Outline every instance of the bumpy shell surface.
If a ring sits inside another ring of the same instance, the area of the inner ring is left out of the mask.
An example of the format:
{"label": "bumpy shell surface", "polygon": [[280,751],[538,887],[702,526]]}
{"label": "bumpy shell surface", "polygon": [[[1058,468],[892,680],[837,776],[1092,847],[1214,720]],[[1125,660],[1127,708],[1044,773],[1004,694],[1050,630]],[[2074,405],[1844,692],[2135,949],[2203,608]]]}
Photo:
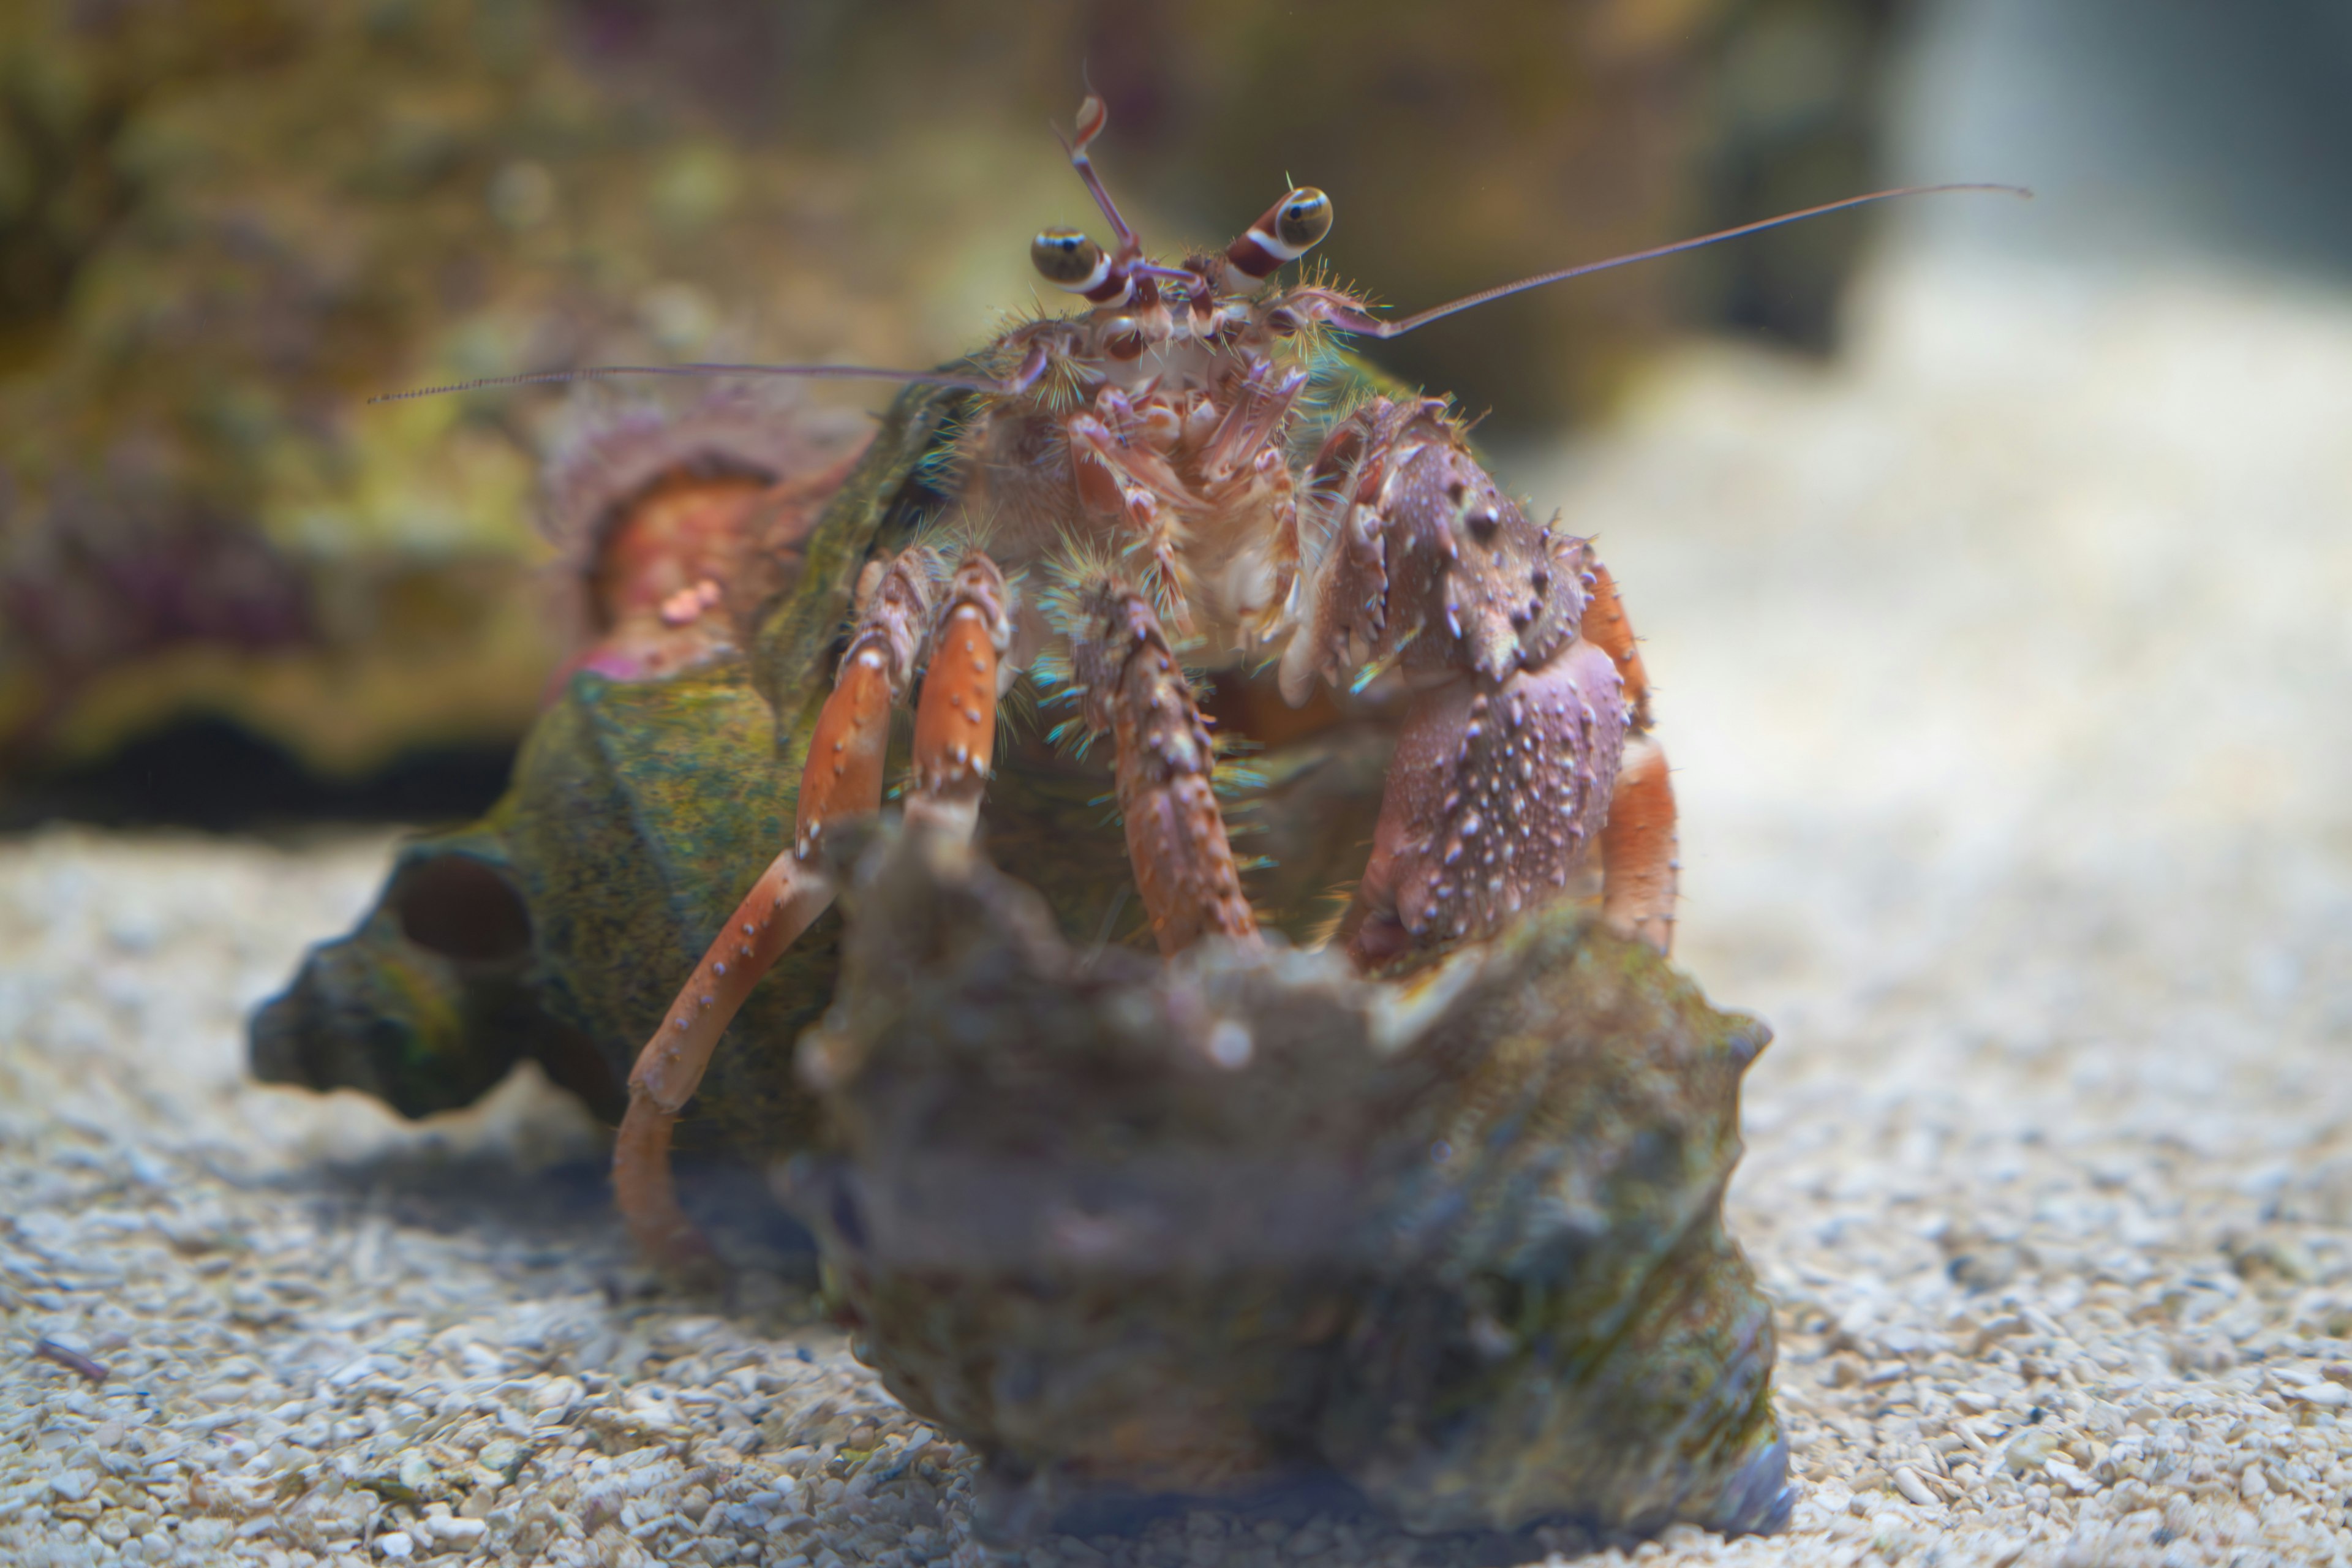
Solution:
{"label": "bumpy shell surface", "polygon": [[893,1394],[988,1457],[996,1527],[1013,1534],[1105,1495],[1245,1495],[1335,1472],[1412,1531],[1513,1530],[1551,1518],[1645,1532],[1681,1519],[1722,1531],[1769,1531],[1787,1519],[1786,1454],[1769,1402],[1770,1312],[1722,1225],[1721,1196],[1738,1153],[1738,1082],[1769,1035],[1755,1018],[1719,1013],[1654,954],[1562,908],[1397,984],[1359,981],[1336,955],[1205,944],[1166,966],[1117,951],[1073,951],[1038,897],[962,846],[886,833],[859,860],[835,1005],[801,1046],[801,1071],[821,1093],[835,1147],[793,1163],[787,1200],[819,1236],[837,1296]]}

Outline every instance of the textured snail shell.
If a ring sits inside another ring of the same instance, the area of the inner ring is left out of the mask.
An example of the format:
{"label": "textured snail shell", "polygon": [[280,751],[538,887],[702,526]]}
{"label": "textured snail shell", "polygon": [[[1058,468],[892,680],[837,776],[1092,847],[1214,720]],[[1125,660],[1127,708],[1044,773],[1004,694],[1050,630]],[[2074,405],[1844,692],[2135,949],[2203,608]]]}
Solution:
{"label": "textured snail shell", "polygon": [[1738,1085],[1769,1034],[1755,1018],[1717,1012],[1664,961],[1564,907],[1395,984],[1358,980],[1336,954],[1203,944],[1165,965],[1123,951],[1073,952],[1039,897],[960,845],[878,830],[856,863],[841,981],[824,1025],[803,1038],[798,1068],[823,1101],[835,1143],[789,1166],[785,1198],[819,1236],[838,1305],[859,1327],[861,1352],[899,1399],[985,1456],[995,1484],[994,1525],[1013,1535],[1103,1499],[1171,1494],[1241,1497],[1337,1475],[1411,1531],[1514,1530],[1551,1519],[1643,1532],[1682,1520],[1725,1531],[1776,1530],[1788,1518],[1787,1457],[1769,1396],[1774,1342],[1769,1308],[1722,1224],[1721,1199],[1738,1152]]}

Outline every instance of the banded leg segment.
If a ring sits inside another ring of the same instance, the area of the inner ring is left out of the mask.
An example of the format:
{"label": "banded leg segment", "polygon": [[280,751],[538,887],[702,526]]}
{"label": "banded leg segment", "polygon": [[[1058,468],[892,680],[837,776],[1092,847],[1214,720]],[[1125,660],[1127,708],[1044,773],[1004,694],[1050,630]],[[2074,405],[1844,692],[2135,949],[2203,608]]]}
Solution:
{"label": "banded leg segment", "polygon": [[1603,865],[1602,916],[1619,933],[1641,939],[1663,954],[1671,954],[1678,877],[1676,813],[1665,756],[1654,737],[1639,732],[1628,737],[1601,842]]}
{"label": "banded leg segment", "polygon": [[1242,887],[1213,784],[1216,749],[1157,616],[1141,594],[1115,575],[1104,574],[1079,586],[1071,598],[1071,662],[1084,700],[1083,719],[1093,732],[1110,731],[1115,739],[1117,789],[1137,889],[1163,956],[1172,956],[1209,932],[1255,942],[1258,929]]}
{"label": "banded leg segment", "polygon": [[965,837],[971,832],[992,760],[1001,665],[1013,636],[1010,594],[1001,570],[987,555],[972,551],[958,567],[933,640],[915,721],[912,778],[906,806],[909,819],[926,819]]}
{"label": "banded leg segment", "polygon": [[718,1040],[761,977],[831,903],[834,890],[817,866],[816,852],[827,825],[878,810],[892,710],[905,693],[933,612],[939,562],[935,553],[917,546],[896,558],[870,594],[815,730],[803,768],[793,844],[772,862],[732,914],[639,1056],[629,1080],[630,1100],[616,1141],[614,1175],[617,1205],[635,1239],[647,1254],[666,1263],[685,1264],[708,1254],[707,1246],[677,1204],[668,1159],[672,1128],[703,1076]]}
{"label": "banded leg segment", "polygon": [[1653,722],[1650,701],[1650,687],[1636,639],[1613,578],[1607,567],[1594,559],[1588,567],[1591,582],[1581,621],[1581,635],[1609,655],[1622,681],[1622,693],[1630,710],[1630,726],[1637,732],[1649,731]]}
{"label": "banded leg segment", "polygon": [[[1066,422],[1078,495],[1089,510],[1116,521],[1123,534],[1123,554],[1140,563],[1139,574],[1152,600],[1167,613],[1181,633],[1191,630],[1190,596],[1192,591],[1182,516],[1201,504],[1160,452],[1123,438],[1100,411],[1074,413]],[[1097,405],[1110,404],[1108,393]]]}
{"label": "banded leg segment", "polygon": [[1601,844],[1603,865],[1603,919],[1618,932],[1645,941],[1664,955],[1671,952],[1679,870],[1675,806],[1664,752],[1652,735],[1651,691],[1643,660],[1613,578],[1597,561],[1591,567],[1593,581],[1582,624],[1583,635],[1608,655],[1619,671],[1629,712],[1629,730]]}

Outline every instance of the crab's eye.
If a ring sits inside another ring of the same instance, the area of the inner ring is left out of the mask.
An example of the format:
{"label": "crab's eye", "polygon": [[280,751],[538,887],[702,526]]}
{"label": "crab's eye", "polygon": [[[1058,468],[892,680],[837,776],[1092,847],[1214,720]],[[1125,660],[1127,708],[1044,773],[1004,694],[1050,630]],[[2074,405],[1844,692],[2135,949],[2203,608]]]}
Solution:
{"label": "crab's eye", "polygon": [[1273,237],[1289,252],[1289,258],[1301,255],[1323,240],[1330,232],[1334,220],[1334,210],[1329,196],[1315,187],[1298,187],[1288,194],[1274,209]]}
{"label": "crab's eye", "polygon": [[1329,196],[1314,187],[1299,187],[1290,191],[1229,247],[1226,257],[1233,266],[1253,279],[1268,278],[1286,262],[1298,258],[1329,234],[1335,216]]}
{"label": "crab's eye", "polygon": [[1100,285],[1108,275],[1109,263],[1100,247],[1079,230],[1051,226],[1040,232],[1033,242],[1031,252],[1034,266],[1044,278],[1065,290],[1082,293]]}

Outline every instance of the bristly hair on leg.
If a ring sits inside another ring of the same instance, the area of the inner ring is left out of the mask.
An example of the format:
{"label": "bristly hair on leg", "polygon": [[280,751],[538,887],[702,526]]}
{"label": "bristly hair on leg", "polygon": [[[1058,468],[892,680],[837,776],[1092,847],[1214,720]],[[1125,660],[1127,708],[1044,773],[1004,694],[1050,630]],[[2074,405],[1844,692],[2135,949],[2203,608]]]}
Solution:
{"label": "bristly hair on leg", "polygon": [[1293,406],[1304,423],[1320,427],[1316,438],[1319,445],[1322,430],[1379,395],[1378,384],[1358,359],[1337,342],[1328,339],[1300,357],[1309,377]]}
{"label": "bristly hair on leg", "polygon": [[[1042,372],[1023,395],[1033,400],[1047,413],[1058,415],[1073,412],[1086,401],[1085,374],[1077,361],[1067,352],[1055,352],[1057,345],[1047,345]],[[1025,358],[1043,340],[1030,331],[1061,319],[1033,301],[1030,310],[1005,312],[987,360],[1001,380],[1010,383],[1015,378]],[[977,400],[983,406],[1016,395],[997,393]]]}
{"label": "bristly hair on leg", "polygon": [[1000,696],[998,707],[998,755],[1002,756],[1014,744],[1032,737],[1045,734],[1043,694],[1034,679],[1018,679]]}
{"label": "bristly hair on leg", "polygon": [[[937,552],[949,564],[950,571],[971,552],[992,553],[992,543],[1001,525],[1002,513],[994,509],[982,517],[966,509],[950,512],[944,510],[922,521],[916,528],[913,542]],[[1013,589],[1022,574],[1007,574],[1007,589]],[[1018,603],[1017,596],[1007,607],[1011,610]]]}
{"label": "bristly hair on leg", "polygon": [[[961,562],[973,553],[992,554],[990,544],[1000,524],[1001,513],[992,510],[985,517],[965,510],[935,515],[918,523],[912,543],[931,552],[941,569],[936,586],[944,591]],[[1036,731],[1039,721],[1037,695],[1016,671],[1010,684],[1000,690],[996,716],[1000,756],[1009,744]],[[1016,618],[1025,593],[1027,572],[1016,571],[1003,574],[1006,614]],[[930,651],[927,645],[923,657],[927,666]]]}
{"label": "bristly hair on leg", "polygon": [[911,535],[905,546],[888,554],[870,556],[862,566],[852,593],[844,633],[852,632],[891,569],[902,556],[911,554],[913,563],[920,568],[926,585],[935,596],[950,581],[956,557],[948,553],[939,542],[950,531],[935,517],[917,519],[909,531]]}
{"label": "bristly hair on leg", "polygon": [[[1028,671],[1039,722],[1059,710],[1075,708],[1086,694],[1079,688],[1075,665],[1065,642],[1057,640],[1038,652]],[[1074,712],[1056,719],[1045,731],[1045,739],[1061,755],[1074,762],[1085,758],[1097,734],[1082,715]]]}
{"label": "bristly hair on leg", "polygon": [[1120,550],[1066,529],[1043,564],[1046,582],[1036,601],[1055,631],[1066,639],[1083,620],[1082,600],[1089,594],[1109,584],[1128,583],[1130,579],[1122,561]]}
{"label": "bristly hair on leg", "polygon": [[[1001,680],[997,716],[999,757],[1013,743],[1039,732],[1043,723],[1044,689],[1034,662],[1030,670],[1014,672],[1008,686]],[[1002,512],[993,509],[983,517],[966,510],[952,523],[941,527],[936,543],[950,562],[959,562],[975,552],[994,556],[992,542],[1002,523]],[[1029,572],[1026,568],[1004,573],[1004,607],[1008,616],[1016,620],[1029,592]]]}
{"label": "bristly hair on leg", "polygon": [[1173,645],[1181,649],[1198,640],[1189,637],[1179,643],[1174,631],[1183,619],[1183,609],[1192,597],[1187,544],[1191,531],[1181,518],[1169,511],[1161,513],[1152,535],[1127,538],[1118,547],[1121,573],[1143,594]]}
{"label": "bristly hair on leg", "polygon": [[1039,380],[1039,400],[1047,413],[1068,414],[1084,405],[1087,384],[1084,374],[1076,360],[1066,353],[1049,356],[1045,374]]}
{"label": "bristly hair on leg", "polygon": [[[1220,728],[1202,712],[1215,756],[1209,775],[1212,791],[1221,803],[1228,841],[1270,833],[1272,826],[1260,816],[1270,776],[1256,762],[1248,760],[1265,750],[1262,742]],[[1213,688],[1205,673],[1187,667],[1187,680],[1194,694],[1196,705],[1204,708]],[[1274,867],[1278,863],[1272,857],[1261,855],[1236,861],[1236,871],[1244,874]]]}
{"label": "bristly hair on leg", "polygon": [[[1317,896],[1315,902],[1326,908],[1328,912],[1318,916],[1302,933],[1301,947],[1309,951],[1328,948],[1337,938],[1354,901],[1360,879],[1355,879],[1334,885]],[[1370,847],[1368,844],[1362,847],[1368,854]]]}
{"label": "bristly hair on leg", "polygon": [[[1247,812],[1255,803],[1255,798],[1268,786],[1268,775],[1260,765],[1241,760],[1241,753],[1260,749],[1254,743],[1233,744],[1223,733],[1212,733],[1219,753],[1211,772],[1212,788],[1221,800],[1230,803],[1234,813]],[[1234,824],[1229,816],[1229,834],[1239,834],[1245,829]],[[1253,832],[1265,831],[1265,824],[1250,824],[1246,830]]]}
{"label": "bristly hair on leg", "polygon": [[[1050,710],[1082,704],[1087,696],[1068,646],[1074,632],[1083,622],[1085,597],[1107,584],[1128,581],[1115,552],[1093,540],[1064,531],[1055,548],[1044,563],[1045,584],[1035,600],[1057,639],[1033,660],[1030,672],[1039,689],[1041,708]],[[1081,711],[1058,721],[1048,732],[1048,740],[1070,758],[1085,757],[1097,733],[1087,716]]]}
{"label": "bristly hair on leg", "polygon": [[[1297,415],[1285,438],[1285,452],[1294,474],[1308,474],[1335,431],[1367,405],[1398,395],[1398,388],[1377,376],[1341,340],[1334,338],[1308,362],[1309,379],[1296,407]],[[1318,489],[1300,489],[1301,510],[1309,510],[1315,501],[1328,500],[1328,491],[1341,488],[1341,480],[1336,477]]]}
{"label": "bristly hair on leg", "polygon": [[[1329,290],[1363,302],[1368,309],[1382,309],[1376,296],[1351,282],[1342,280],[1327,258],[1318,256],[1301,263],[1292,282],[1286,287],[1270,289],[1264,297],[1270,304],[1279,304],[1282,297],[1295,290]],[[1318,358],[1339,348],[1339,336],[1326,321],[1301,313],[1293,335],[1288,339],[1288,351],[1305,360]]]}

